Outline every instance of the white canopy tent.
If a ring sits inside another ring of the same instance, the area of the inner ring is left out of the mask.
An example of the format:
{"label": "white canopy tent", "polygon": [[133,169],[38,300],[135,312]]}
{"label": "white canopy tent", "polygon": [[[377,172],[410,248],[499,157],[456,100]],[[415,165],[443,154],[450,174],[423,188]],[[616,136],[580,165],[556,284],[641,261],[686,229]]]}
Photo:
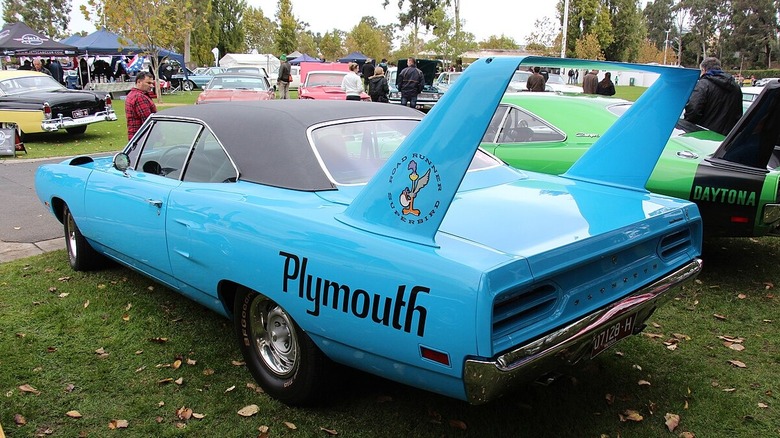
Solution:
{"label": "white canopy tent", "polygon": [[278,58],[271,54],[240,54],[230,53],[223,56],[218,63],[220,67],[245,66],[255,66],[264,67],[268,73],[270,77],[274,79],[278,76],[278,72],[281,62]]}

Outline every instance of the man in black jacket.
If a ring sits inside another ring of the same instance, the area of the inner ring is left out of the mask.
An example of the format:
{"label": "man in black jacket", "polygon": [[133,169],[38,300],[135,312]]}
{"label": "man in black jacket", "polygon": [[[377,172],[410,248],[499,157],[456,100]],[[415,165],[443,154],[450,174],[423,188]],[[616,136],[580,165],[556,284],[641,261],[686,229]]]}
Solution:
{"label": "man in black jacket", "polygon": [[400,71],[396,78],[396,84],[397,88],[401,93],[401,105],[408,106],[412,108],[416,108],[418,95],[421,93],[425,84],[425,79],[423,73],[416,66],[416,62],[414,58],[408,58],[407,63],[407,67]]}
{"label": "man in black jacket", "polygon": [[685,107],[684,119],[721,134],[726,135],[734,126],[742,115],[742,92],[732,76],[722,71],[721,64],[717,58],[709,57],[703,60],[700,65],[702,75],[699,79]]}

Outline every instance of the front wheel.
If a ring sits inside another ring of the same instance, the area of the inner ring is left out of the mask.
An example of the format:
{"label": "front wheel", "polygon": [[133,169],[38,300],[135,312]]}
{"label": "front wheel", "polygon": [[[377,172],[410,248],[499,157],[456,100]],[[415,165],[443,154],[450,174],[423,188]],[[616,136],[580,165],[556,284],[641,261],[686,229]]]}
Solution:
{"label": "front wheel", "polygon": [[95,269],[101,266],[103,258],[98,252],[94,250],[81,233],[67,205],[65,205],[63,213],[63,222],[66,247],[71,268],[76,271],[86,271]]}
{"label": "front wheel", "polygon": [[188,80],[184,81],[182,86],[184,91],[191,91],[195,88],[195,84],[191,81]]}
{"label": "front wheel", "polygon": [[255,379],[268,394],[280,401],[289,405],[309,405],[319,400],[328,375],[329,361],[324,355],[281,306],[264,296],[250,290],[243,288],[237,292],[234,311],[234,324],[241,350],[248,368]]}

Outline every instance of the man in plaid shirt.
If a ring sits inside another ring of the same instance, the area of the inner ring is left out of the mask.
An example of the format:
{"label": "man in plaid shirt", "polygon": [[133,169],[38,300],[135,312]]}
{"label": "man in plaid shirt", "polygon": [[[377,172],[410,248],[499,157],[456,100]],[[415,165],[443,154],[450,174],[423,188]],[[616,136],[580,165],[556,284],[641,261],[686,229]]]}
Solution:
{"label": "man in plaid shirt", "polygon": [[157,112],[156,106],[148,94],[155,82],[153,76],[147,72],[139,72],[135,79],[135,86],[129,91],[125,101],[125,108],[127,121],[128,139],[131,139],[140,128],[144,121],[153,113]]}

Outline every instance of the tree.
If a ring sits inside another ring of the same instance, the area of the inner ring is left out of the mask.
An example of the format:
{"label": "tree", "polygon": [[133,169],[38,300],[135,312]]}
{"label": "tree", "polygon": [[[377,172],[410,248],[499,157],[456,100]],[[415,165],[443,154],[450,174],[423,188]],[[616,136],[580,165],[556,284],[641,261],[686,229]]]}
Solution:
{"label": "tree", "polygon": [[274,37],[277,31],[276,24],[270,19],[265,16],[260,8],[248,7],[243,16],[243,25],[245,32],[245,45],[250,51],[254,49],[261,53],[274,53],[276,50],[276,45]]}
{"label": "tree", "polygon": [[387,56],[391,49],[391,45],[390,41],[386,40],[383,32],[377,29],[377,24],[375,18],[371,17],[363,17],[358,25],[353,28],[346,36],[345,45],[348,52],[358,51],[372,58],[379,58]]}
{"label": "tree", "polygon": [[320,34],[314,34],[310,31],[302,31],[297,36],[298,43],[297,50],[315,57],[320,53],[318,41],[321,41],[322,37]]}
{"label": "tree", "polygon": [[232,53],[243,53],[246,49],[245,33],[242,21],[244,13],[246,9],[246,2],[243,0],[213,0],[213,8],[212,19],[218,24],[217,31],[217,47],[221,54]]}
{"label": "tree", "polygon": [[425,49],[444,57],[445,63],[452,63],[466,51],[474,49],[478,47],[473,34],[462,30],[465,23],[461,22],[461,26],[456,26],[456,21],[458,17],[450,17],[446,8],[440,8],[434,15],[433,33],[434,38],[425,45]]}
{"label": "tree", "polygon": [[320,52],[317,56],[321,55],[326,60],[332,61],[346,55],[343,44],[344,38],[343,32],[336,29],[333,30],[324,34],[320,43]]}
{"label": "tree", "polygon": [[658,50],[663,50],[667,43],[667,38],[677,36],[671,32],[675,31],[673,24],[673,0],[655,0],[647,4],[643,12],[647,28],[648,40],[654,44]]}
{"label": "tree", "polygon": [[731,29],[727,46],[731,52],[740,52],[740,66],[751,67],[761,67],[770,68],[771,52],[776,46],[776,36],[779,31],[777,17],[777,6],[773,0],[732,0]]}
{"label": "tree", "polygon": [[213,56],[212,49],[217,46],[218,42],[219,28],[221,20],[217,19],[212,8],[212,2],[207,0],[207,7],[204,11],[202,18],[195,18],[205,20],[205,23],[193,27],[190,37],[192,42],[190,53],[190,58],[191,64],[198,65],[213,65],[215,61]]}
{"label": "tree", "polygon": [[[403,12],[405,0],[398,0],[398,7],[401,11],[398,16],[400,29],[410,25],[412,26],[410,42],[413,51],[412,56],[416,57],[419,50],[422,45],[418,39],[421,28],[430,29],[434,21],[434,15],[436,10],[441,6],[449,6],[450,0],[408,0],[408,10]],[[390,0],[383,0],[383,7],[386,8]]]}
{"label": "tree", "polygon": [[632,62],[637,59],[639,48],[646,35],[646,29],[641,12],[637,4],[637,0],[608,0],[606,7],[611,21],[612,35],[612,42],[606,44],[602,40],[602,45],[606,59],[614,61],[624,61]]}
{"label": "tree", "polygon": [[71,0],[3,0],[3,20],[7,23],[23,22],[36,31],[51,38],[59,39],[69,36],[67,31],[70,17],[71,7]]}
{"label": "tree", "polygon": [[589,34],[579,38],[575,42],[575,55],[577,58],[598,60],[604,60],[605,58],[596,36],[592,34]]}
{"label": "tree", "polygon": [[531,32],[526,39],[526,49],[528,52],[544,56],[554,56],[558,53],[560,53],[561,35],[555,24],[551,22],[551,18],[545,17],[535,21],[534,26],[535,31]]}
{"label": "tree", "polygon": [[279,26],[275,36],[276,47],[280,53],[290,53],[296,50],[297,46],[296,33],[298,29],[298,24],[292,12],[292,5],[291,0],[279,0],[276,16]]}
{"label": "tree", "polygon": [[193,32],[193,29],[205,28],[207,35],[211,35],[212,26],[209,26],[209,22],[208,18],[211,14],[212,6],[211,0],[192,0],[192,7],[186,11],[185,21],[192,24],[190,31],[186,33],[183,45],[183,53],[185,64],[192,65],[192,49],[191,44]]}
{"label": "tree", "polygon": [[479,48],[484,49],[504,49],[515,50],[519,49],[519,45],[510,37],[506,36],[502,34],[500,37],[493,35],[492,34],[489,38],[478,43]]}

